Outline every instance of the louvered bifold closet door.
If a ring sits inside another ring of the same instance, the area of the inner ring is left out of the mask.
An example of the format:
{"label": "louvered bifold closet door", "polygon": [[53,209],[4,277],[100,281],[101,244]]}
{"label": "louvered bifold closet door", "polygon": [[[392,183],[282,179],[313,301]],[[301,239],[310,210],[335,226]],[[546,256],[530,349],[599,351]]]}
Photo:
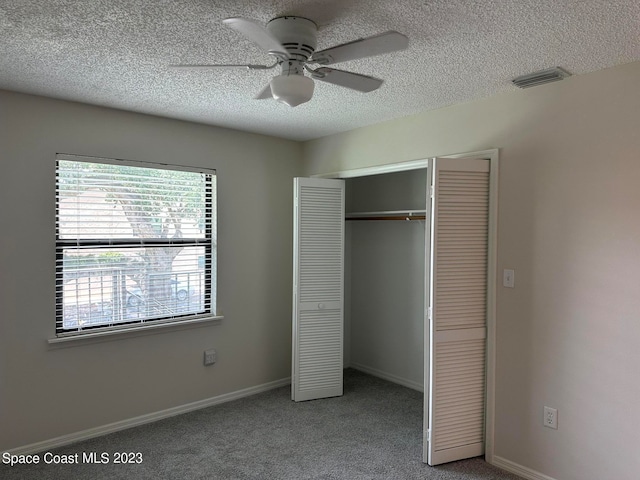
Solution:
{"label": "louvered bifold closet door", "polygon": [[294,265],[292,389],[292,400],[301,401],[343,395],[343,349],[344,233],[344,181],[323,179],[295,178],[294,186]]}
{"label": "louvered bifold closet door", "polygon": [[430,303],[431,307],[430,336],[431,340],[428,463],[434,465],[484,454],[485,368],[486,344],[488,224],[489,200],[489,161],[480,159],[461,159],[437,158],[434,162],[432,217],[432,246]]}

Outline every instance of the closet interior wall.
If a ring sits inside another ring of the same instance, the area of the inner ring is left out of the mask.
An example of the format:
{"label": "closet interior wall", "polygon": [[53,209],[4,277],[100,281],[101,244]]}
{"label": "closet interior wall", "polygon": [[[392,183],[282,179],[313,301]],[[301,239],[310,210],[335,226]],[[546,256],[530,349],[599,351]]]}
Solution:
{"label": "closet interior wall", "polygon": [[426,203],[427,169],[414,170],[346,179],[345,280],[345,316],[344,355],[345,367],[349,366],[422,391],[425,348],[424,341],[425,279],[425,220],[349,220],[349,213],[418,210],[425,211]]}

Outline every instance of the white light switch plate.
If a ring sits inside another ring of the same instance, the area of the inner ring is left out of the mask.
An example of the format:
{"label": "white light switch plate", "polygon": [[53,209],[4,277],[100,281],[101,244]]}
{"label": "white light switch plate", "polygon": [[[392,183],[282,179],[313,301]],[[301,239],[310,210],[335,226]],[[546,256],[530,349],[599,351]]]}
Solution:
{"label": "white light switch plate", "polygon": [[515,271],[512,269],[504,269],[503,272],[503,286],[506,287],[510,288],[514,288],[515,282]]}

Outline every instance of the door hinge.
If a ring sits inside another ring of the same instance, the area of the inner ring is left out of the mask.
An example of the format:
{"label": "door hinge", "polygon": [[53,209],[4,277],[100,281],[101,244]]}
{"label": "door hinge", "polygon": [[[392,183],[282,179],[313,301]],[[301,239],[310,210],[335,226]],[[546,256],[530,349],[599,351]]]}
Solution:
{"label": "door hinge", "polygon": [[432,198],[433,198],[434,194],[434,186],[429,186],[429,197]]}
{"label": "door hinge", "polygon": [[432,307],[428,307],[427,312],[427,318],[430,322],[432,319]]}
{"label": "door hinge", "polygon": [[431,440],[431,429],[427,429],[426,438],[427,442],[430,442]]}

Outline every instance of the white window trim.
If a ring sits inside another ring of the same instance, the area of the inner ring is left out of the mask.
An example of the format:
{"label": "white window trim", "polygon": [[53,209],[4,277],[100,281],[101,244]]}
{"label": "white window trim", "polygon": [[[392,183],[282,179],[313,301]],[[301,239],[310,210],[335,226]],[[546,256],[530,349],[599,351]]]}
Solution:
{"label": "white window trim", "polygon": [[218,326],[225,317],[221,315],[210,316],[206,315],[199,317],[192,317],[185,320],[176,320],[156,321],[146,324],[137,324],[118,327],[106,327],[102,330],[90,331],[90,333],[76,332],[59,335],[48,339],[48,344],[56,344],[81,341],[116,336],[124,336],[128,334],[138,334],[158,329],[162,329],[170,327],[194,327],[204,323],[211,323]]}

